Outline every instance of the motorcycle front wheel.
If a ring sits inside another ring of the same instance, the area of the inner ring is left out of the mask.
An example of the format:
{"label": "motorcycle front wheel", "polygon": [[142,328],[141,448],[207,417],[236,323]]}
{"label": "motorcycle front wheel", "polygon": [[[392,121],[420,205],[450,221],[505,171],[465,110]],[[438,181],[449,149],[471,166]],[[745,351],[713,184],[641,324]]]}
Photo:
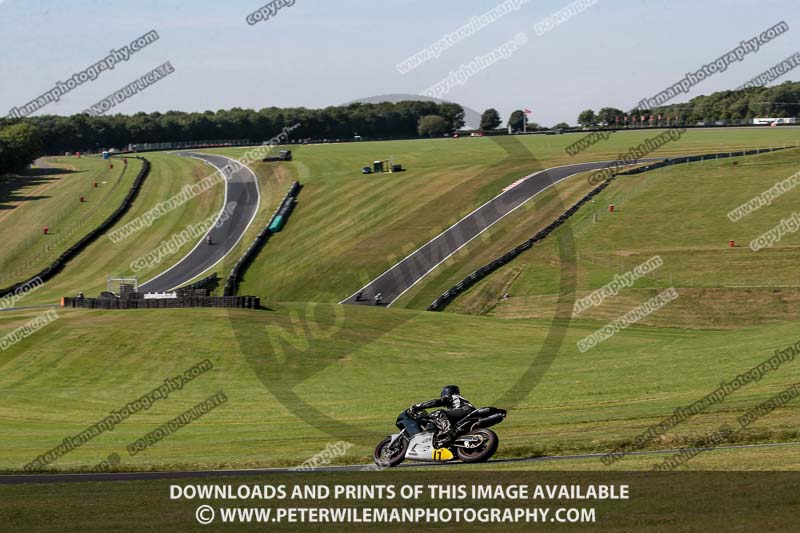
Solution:
{"label": "motorcycle front wheel", "polygon": [[471,432],[470,435],[478,435],[482,437],[483,441],[480,445],[474,448],[466,448],[458,447],[456,451],[458,458],[465,463],[475,463],[484,462],[488,460],[493,456],[497,449],[499,444],[499,438],[496,433],[489,429],[482,428]]}
{"label": "motorcycle front wheel", "polygon": [[384,468],[397,466],[404,460],[406,451],[408,447],[408,440],[402,437],[397,441],[391,449],[387,447],[391,441],[391,437],[387,437],[376,446],[374,453],[374,460],[377,465]]}

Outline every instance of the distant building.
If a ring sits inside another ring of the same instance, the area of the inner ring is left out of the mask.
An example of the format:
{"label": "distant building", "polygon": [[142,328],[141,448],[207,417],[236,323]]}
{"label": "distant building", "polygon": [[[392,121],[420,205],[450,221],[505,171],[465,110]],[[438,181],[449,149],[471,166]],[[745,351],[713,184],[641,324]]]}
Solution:
{"label": "distant building", "polygon": [[760,117],[758,118],[753,118],[753,124],[759,125],[780,124],[797,124],[797,118],[786,118],[764,117]]}

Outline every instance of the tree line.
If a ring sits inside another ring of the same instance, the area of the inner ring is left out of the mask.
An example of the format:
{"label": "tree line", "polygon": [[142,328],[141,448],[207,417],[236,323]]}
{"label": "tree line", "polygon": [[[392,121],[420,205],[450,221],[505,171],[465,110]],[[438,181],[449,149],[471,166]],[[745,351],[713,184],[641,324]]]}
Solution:
{"label": "tree line", "polygon": [[41,138],[36,128],[26,123],[18,123],[0,127],[0,175],[10,173],[18,172],[22,170],[37,157],[43,153],[44,146]]}
{"label": "tree line", "polygon": [[[356,103],[319,109],[270,107],[257,110],[237,108],[216,111],[119,114],[93,117],[82,114],[69,116],[47,115],[16,119],[0,118],[0,174],[19,171],[39,155],[110,148],[123,148],[132,143],[189,142],[234,139],[246,139],[254,143],[266,141],[286,127],[300,125],[292,130],[292,139],[352,139],[357,135],[365,139],[409,138],[419,136],[440,136],[464,127],[464,109],[456,103],[408,100],[394,103]],[[756,117],[800,117],[800,82],[787,81],[779,85],[718,92],[693,98],[687,102],[663,106],[656,109],[634,109],[626,111],[611,107],[602,108],[596,113],[589,108],[578,115],[578,124],[585,127],[603,126],[620,127],[644,122],[658,125],[724,121],[730,123],[747,122]],[[525,123],[524,110],[512,111],[507,123],[514,132],[546,129],[533,122]],[[480,126],[481,130],[495,130],[503,123],[499,112],[492,107],[483,112]],[[564,122],[554,125],[552,129],[568,129]]]}
{"label": "tree line", "polygon": [[104,148],[122,148],[133,143],[146,143],[219,140],[226,139],[248,139],[252,142],[261,142],[270,139],[284,128],[300,124],[292,133],[292,139],[351,139],[356,135],[366,138],[403,138],[419,136],[419,120],[426,116],[440,116],[448,131],[460,129],[464,124],[464,110],[460,105],[447,102],[439,103],[428,101],[404,101],[395,103],[356,103],[319,109],[270,107],[258,110],[235,108],[227,110],[196,112],[137,113],[133,115],[118,114],[94,117],[82,114],[68,116],[46,115],[13,120],[0,119],[0,129],[17,124],[25,124],[33,127],[38,133],[44,151],[50,155],[71,151],[92,151]]}
{"label": "tree line", "polygon": [[645,123],[692,125],[701,122],[723,122],[733,124],[749,123],[756,117],[784,118],[789,117],[800,117],[800,82],[787,81],[781,84],[770,87],[756,87],[737,90],[721,91],[695,97],[687,102],[667,105],[651,109],[643,109],[635,108],[627,112],[613,107],[604,107],[596,113],[591,109],[583,110],[577,118],[578,124],[584,127],[604,126],[615,127]]}

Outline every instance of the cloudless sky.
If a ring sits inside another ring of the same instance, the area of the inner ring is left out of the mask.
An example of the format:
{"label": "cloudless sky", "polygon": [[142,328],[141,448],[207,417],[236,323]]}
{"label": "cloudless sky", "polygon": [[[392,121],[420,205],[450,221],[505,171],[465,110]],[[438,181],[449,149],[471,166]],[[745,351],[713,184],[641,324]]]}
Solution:
{"label": "cloudless sky", "polygon": [[[539,37],[534,30],[535,24],[571,2],[563,0],[532,0],[407,74],[399,73],[396,64],[502,2],[493,0],[298,0],[266,21],[250,26],[244,18],[266,2],[250,0],[0,0],[0,114],[22,105],[142,34],[155,28],[161,39],[94,81],[83,84],[37,113],[73,115],[166,61],[172,62],[175,72],[114,109],[126,113],[178,110],[199,111],[236,107],[298,106],[323,107],[381,94],[420,93],[478,55],[485,54],[524,31],[530,40],[510,56],[475,74],[443,97],[474,109],[497,108],[505,120],[513,109],[527,107],[533,110],[532,120],[548,126],[560,121],[574,123],[581,109],[611,106],[627,110],[710,61],[782,20],[791,28],[757,52],[704,81],[673,102],[723,89],[732,89],[800,49],[800,0],[602,0]],[[778,81],[800,79],[800,68]]]}

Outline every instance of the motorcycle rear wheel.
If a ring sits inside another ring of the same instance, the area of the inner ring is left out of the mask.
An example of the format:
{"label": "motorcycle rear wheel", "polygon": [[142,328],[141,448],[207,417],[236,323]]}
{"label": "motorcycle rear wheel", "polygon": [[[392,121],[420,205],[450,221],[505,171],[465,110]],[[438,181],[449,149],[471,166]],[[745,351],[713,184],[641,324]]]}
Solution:
{"label": "motorcycle rear wheel", "polygon": [[456,450],[457,455],[460,460],[465,463],[478,463],[488,461],[495,453],[499,445],[499,438],[496,433],[489,429],[481,428],[469,433],[472,435],[480,435],[485,440],[478,448],[469,449],[458,447]]}
{"label": "motorcycle rear wheel", "polygon": [[374,462],[379,466],[384,468],[389,467],[394,467],[403,462],[408,446],[408,440],[401,437],[400,441],[395,444],[395,449],[393,450],[388,458],[384,458],[383,455],[384,448],[390,443],[392,437],[387,437],[377,445],[374,451]]}

